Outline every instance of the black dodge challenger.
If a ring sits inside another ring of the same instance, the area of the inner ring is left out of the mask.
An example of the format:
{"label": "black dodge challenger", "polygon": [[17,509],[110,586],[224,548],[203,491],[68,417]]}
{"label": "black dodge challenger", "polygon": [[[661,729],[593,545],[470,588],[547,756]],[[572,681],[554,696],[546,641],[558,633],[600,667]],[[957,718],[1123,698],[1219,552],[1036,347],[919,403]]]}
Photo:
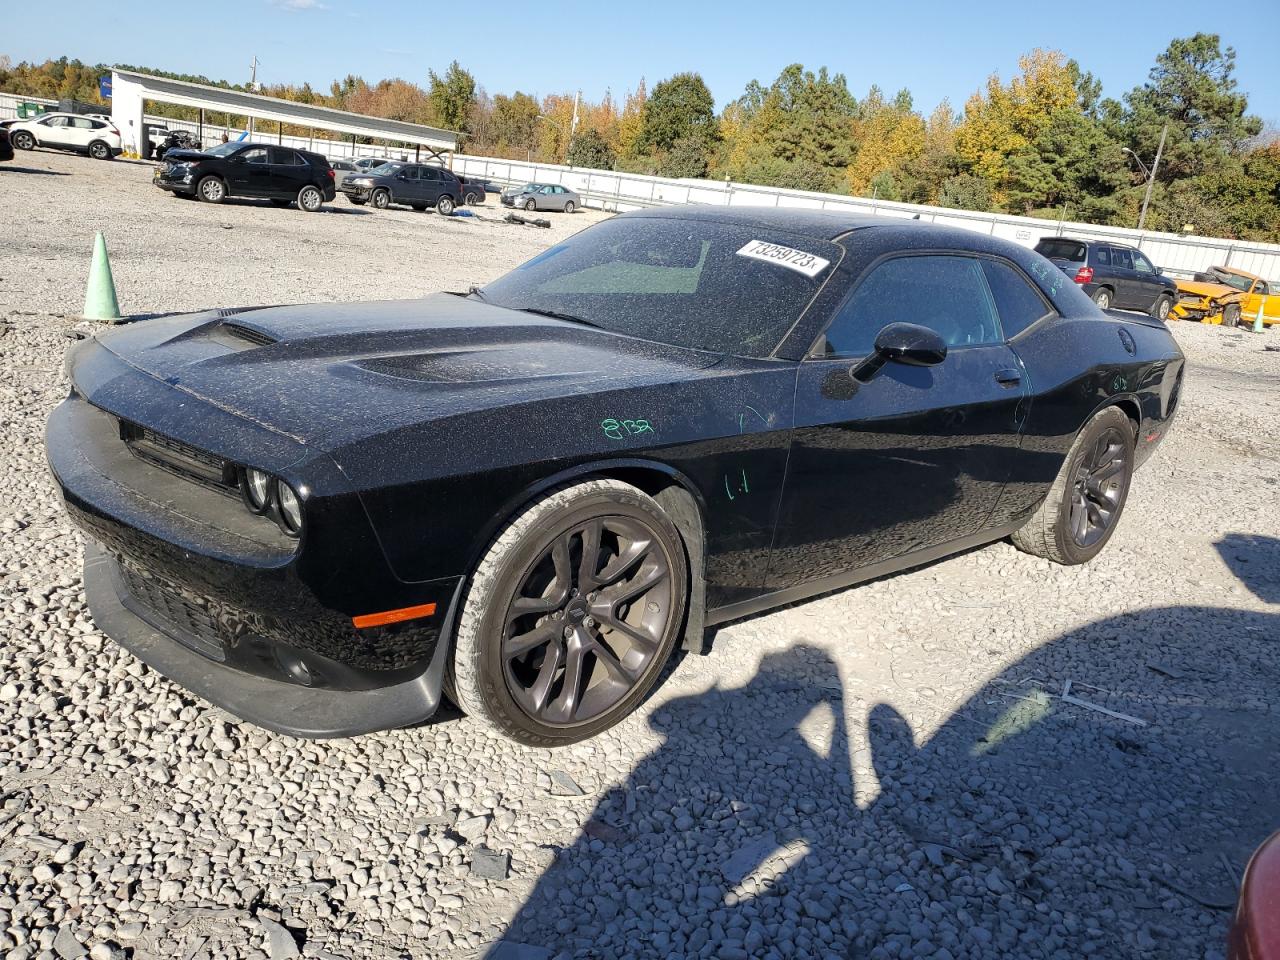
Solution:
{"label": "black dodge challenger", "polygon": [[136,323],[75,344],[67,357],[73,390],[48,421],[47,455],[69,512],[86,534],[85,589],[98,626],[157,670],[233,713],[275,731],[320,738],[409,725],[433,715],[443,697],[524,744],[553,745],[584,739],[622,719],[650,689],[677,643],[698,650],[706,627],[1001,539],[1065,565],[1086,562],[1102,549],[1118,523],[1133,474],[1167,431],[1178,402],[1184,357],[1160,321],[1105,315],[1055,266],[1030,250],[968,231],[824,211],[680,208],[623,214],[577,234],[481,289],[417,300],[213,311]]}

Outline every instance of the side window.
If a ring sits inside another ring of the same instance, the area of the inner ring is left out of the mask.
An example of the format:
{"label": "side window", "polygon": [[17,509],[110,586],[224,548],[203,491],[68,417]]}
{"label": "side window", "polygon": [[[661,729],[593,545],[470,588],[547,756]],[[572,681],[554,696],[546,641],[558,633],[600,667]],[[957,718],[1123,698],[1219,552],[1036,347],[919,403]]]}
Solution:
{"label": "side window", "polygon": [[554,188],[551,186],[547,186],[542,188],[541,192],[544,194],[551,194],[554,192]]}
{"label": "side window", "polygon": [[982,260],[981,265],[995,302],[1005,336],[1012,338],[1052,311],[1038,291],[1011,266],[1000,261]]}
{"label": "side window", "polygon": [[57,128],[66,127],[68,118],[61,116],[55,116],[39,122],[45,125]]}
{"label": "side window", "polygon": [[1135,251],[1132,253],[1133,269],[1140,273],[1154,275],[1155,271],[1153,266],[1145,256],[1139,252]]}
{"label": "side window", "polygon": [[422,175],[421,177],[424,181],[437,182],[441,179],[439,171],[433,168],[427,167],[422,168]]}
{"label": "side window", "polygon": [[1104,265],[1110,265],[1112,262],[1110,248],[1104,247],[1097,247],[1094,251],[1094,255],[1093,259],[1095,264]]}
{"label": "side window", "polygon": [[80,129],[92,129],[93,124],[87,118],[79,117],[72,118],[68,118],[68,125]]}
{"label": "side window", "polygon": [[1116,248],[1112,248],[1112,265],[1125,269],[1133,269],[1133,262],[1129,251],[1124,249]]}
{"label": "side window", "polygon": [[268,164],[268,151],[264,148],[254,148],[245,151],[240,155],[243,162],[251,164]]}
{"label": "side window", "polygon": [[951,348],[998,342],[1003,339],[979,259],[955,255],[900,256],[879,265],[859,284],[832,322],[825,335],[825,356],[860,357],[871,353],[877,333],[892,322],[908,322],[924,325],[936,331]]}

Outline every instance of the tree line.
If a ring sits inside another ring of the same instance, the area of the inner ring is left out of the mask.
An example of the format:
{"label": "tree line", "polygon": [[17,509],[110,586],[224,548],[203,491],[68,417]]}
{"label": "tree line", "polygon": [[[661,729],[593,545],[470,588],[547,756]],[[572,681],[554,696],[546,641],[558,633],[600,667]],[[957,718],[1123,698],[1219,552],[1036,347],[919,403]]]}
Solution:
{"label": "tree line", "polygon": [[[1234,50],[1211,33],[1172,40],[1156,60],[1146,81],[1117,99],[1102,96],[1100,81],[1058,51],[1037,49],[1020,58],[1018,74],[1006,80],[995,74],[957,110],[946,100],[925,117],[906,89],[891,95],[875,86],[856,98],[842,74],[790,64],[767,86],[753,79],[740,97],[716,111],[713,97],[699,73],[680,73],[647,88],[643,80],[623,97],[577,102],[572,94],[489,94],[456,60],[441,74],[429,70],[424,85],[398,78],[372,83],[350,74],[322,93],[306,85],[263,85],[262,94],[459,131],[468,153],[676,177],[703,177],[993,212],[1007,212],[1127,226],[1136,222],[1162,132],[1168,127],[1146,224],[1151,229],[1280,242],[1280,138],[1249,113],[1247,95],[1236,87]],[[64,59],[14,65],[0,56],[0,91],[99,102],[97,80],[111,68]],[[157,114],[193,120],[193,109],[155,104]],[[246,89],[201,77],[150,71],[184,80]]]}

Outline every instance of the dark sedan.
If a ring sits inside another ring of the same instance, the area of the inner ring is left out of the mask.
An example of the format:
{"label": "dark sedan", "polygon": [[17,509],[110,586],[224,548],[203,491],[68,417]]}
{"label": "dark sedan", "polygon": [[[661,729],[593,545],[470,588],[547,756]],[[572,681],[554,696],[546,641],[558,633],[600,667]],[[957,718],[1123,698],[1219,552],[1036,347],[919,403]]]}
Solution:
{"label": "dark sedan", "polygon": [[231,197],[265,198],[280,206],[296,203],[299,209],[308,212],[318,211],[325,201],[332,201],[336,194],[334,173],[326,158],[313,152],[279,146],[236,142],[220,144],[206,151],[169,149],[162,164],[154,170],[153,184],[177,195],[217,204]]}
{"label": "dark sedan", "polygon": [[450,215],[463,200],[463,188],[459,179],[448,170],[433,165],[389,162],[364,173],[356,173],[344,178],[341,189],[351,202],[358,205],[368,204],[379,209],[384,209],[393,204],[405,205],[419,211],[432,207],[445,216]]}
{"label": "dark sedan", "polygon": [[156,669],[240,717],[292,735],[337,736],[416,723],[436,712],[443,693],[507,737],[552,746],[588,737],[619,721],[646,695],[676,645],[699,651],[706,626],[866,580],[1009,536],[1019,548],[1064,564],[1085,563],[1102,549],[1118,525],[1133,475],[1168,430],[1177,405],[1184,358],[1163,323],[1106,316],[1050,262],[1022,247],[961,229],[825,211],[686,207],[622,214],[567,239],[478,291],[416,300],[212,311],[127,325],[72,346],[67,363],[74,390],[49,419],[47,453],[70,515],[87,534],[85,589],[97,625]]}

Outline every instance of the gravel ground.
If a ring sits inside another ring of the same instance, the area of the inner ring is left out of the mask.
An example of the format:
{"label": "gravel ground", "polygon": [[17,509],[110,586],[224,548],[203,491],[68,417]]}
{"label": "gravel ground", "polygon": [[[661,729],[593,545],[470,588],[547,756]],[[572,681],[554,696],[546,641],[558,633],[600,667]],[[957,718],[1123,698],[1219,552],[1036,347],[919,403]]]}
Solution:
{"label": "gravel ground", "polygon": [[1280,338],[1181,323],[1173,328],[1190,361],[1181,414],[1169,439],[1137,477],[1118,535],[1092,565],[1062,569],[1001,544],[720,629],[708,657],[682,657],[641,711],[596,741],[553,752],[517,747],[454,715],[417,728],[337,742],[295,742],[238,722],[159,677],[97,632],[80,595],[79,538],[64,519],[43,463],[42,421],[66,391],[59,360],[81,293],[93,229],[107,230],[123,307],[132,313],[279,301],[407,296],[484,281],[598,216],[554,217],[550,232],[406,212],[301,214],[248,204],[213,208],[170,199],[147,185],[148,167],[35,152],[0,170],[10,225],[0,249],[0,418],[8,441],[0,452],[0,665],[0,954],[12,958],[444,957],[1221,957],[1236,879],[1250,850],[1280,823],[1280,488],[1280,351]]}

